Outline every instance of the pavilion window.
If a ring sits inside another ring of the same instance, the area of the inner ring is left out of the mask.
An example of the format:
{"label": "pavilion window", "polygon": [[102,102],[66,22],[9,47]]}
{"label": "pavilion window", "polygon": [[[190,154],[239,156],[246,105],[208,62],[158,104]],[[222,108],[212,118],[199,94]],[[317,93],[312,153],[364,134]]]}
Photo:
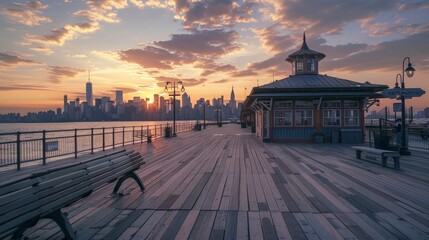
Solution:
{"label": "pavilion window", "polygon": [[340,126],[341,124],[341,110],[339,109],[324,109],[323,114],[323,125],[326,126]]}
{"label": "pavilion window", "polygon": [[299,109],[295,110],[295,126],[313,126],[313,111],[310,109]]}
{"label": "pavilion window", "polygon": [[309,71],[314,72],[315,70],[315,60],[313,59],[309,59],[307,62],[307,72],[311,72]]}
{"label": "pavilion window", "polygon": [[341,100],[335,100],[331,101],[324,101],[323,104],[324,109],[323,112],[323,126],[341,126]]}
{"label": "pavilion window", "polygon": [[359,110],[357,109],[344,109],[344,126],[359,126]]}
{"label": "pavilion window", "polygon": [[313,126],[313,109],[312,111],[313,106],[313,102],[311,101],[295,101],[295,126]]}
{"label": "pavilion window", "polygon": [[275,110],[274,112],[275,124],[274,122],[275,127],[287,127],[292,126],[292,110]]}
{"label": "pavilion window", "polygon": [[302,61],[298,61],[297,60],[296,65],[297,72],[302,72],[303,70],[303,62]]}
{"label": "pavilion window", "polygon": [[359,101],[355,101],[345,100],[344,103],[344,126],[359,126]]}
{"label": "pavilion window", "polygon": [[280,101],[278,102],[274,102],[274,126],[277,127],[288,127],[292,126],[292,114],[293,114],[292,110],[293,104],[292,106],[292,101]]}

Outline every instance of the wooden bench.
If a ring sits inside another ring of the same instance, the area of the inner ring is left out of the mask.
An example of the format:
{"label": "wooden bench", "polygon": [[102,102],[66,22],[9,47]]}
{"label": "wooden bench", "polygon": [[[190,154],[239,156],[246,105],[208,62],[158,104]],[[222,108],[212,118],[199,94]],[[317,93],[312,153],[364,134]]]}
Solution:
{"label": "wooden bench", "polygon": [[82,161],[70,163],[66,165],[43,169],[36,172],[32,172],[0,183],[0,240],[12,234],[12,239],[16,239],[20,238],[26,229],[30,227],[35,226],[40,219],[47,218],[51,219],[57,223],[64,234],[66,239],[76,239],[76,236],[67,218],[66,214],[62,213],[61,209],[89,195],[95,190],[109,183],[117,182],[112,193],[116,195],[121,185],[126,179],[131,178],[135,180],[143,192],[144,186],[140,179],[134,172],[144,163],[142,157],[139,152],[135,152],[131,150],[120,150],[105,155]]}
{"label": "wooden bench", "polygon": [[387,167],[387,160],[390,156],[393,159],[394,163],[394,169],[399,169],[400,167],[400,154],[399,152],[373,148],[361,146],[352,146],[352,148],[356,150],[356,157],[357,159],[361,159],[361,152],[365,152],[381,156],[382,164],[383,167]]}

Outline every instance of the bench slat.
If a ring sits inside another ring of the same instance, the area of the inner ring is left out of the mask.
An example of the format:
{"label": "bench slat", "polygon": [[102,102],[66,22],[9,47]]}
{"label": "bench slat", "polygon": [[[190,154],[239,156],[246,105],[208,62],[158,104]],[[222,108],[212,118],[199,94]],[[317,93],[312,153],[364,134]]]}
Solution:
{"label": "bench slat", "polygon": [[[140,179],[133,172],[139,168],[144,162],[140,153],[132,150],[118,150],[118,151],[78,162],[73,162],[65,165],[45,169],[23,175],[14,179],[3,182],[0,186],[0,224],[0,238],[10,235],[19,227],[27,221],[34,219],[45,218],[65,207],[88,195],[94,190],[117,179],[121,179],[121,182],[133,173],[131,177],[136,181]],[[142,184],[138,182],[142,189],[144,188]],[[115,189],[119,187],[121,183],[118,183]]]}

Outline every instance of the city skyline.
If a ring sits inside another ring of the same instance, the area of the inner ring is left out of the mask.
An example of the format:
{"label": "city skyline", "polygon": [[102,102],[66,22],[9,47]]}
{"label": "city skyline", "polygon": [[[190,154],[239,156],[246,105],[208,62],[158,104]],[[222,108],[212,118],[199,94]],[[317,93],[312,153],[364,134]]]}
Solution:
{"label": "city skyline", "polygon": [[[429,38],[429,17],[426,13],[429,8],[429,1],[369,1],[365,3],[331,0],[327,2],[311,1],[141,1],[137,0],[93,1],[13,1],[0,3],[0,28],[3,32],[0,47],[0,113],[18,112],[23,114],[62,107],[63,95],[67,94],[70,99],[86,99],[87,94],[94,99],[103,96],[115,97],[116,91],[123,91],[123,99],[131,99],[135,96],[152,98],[155,94],[166,97],[164,91],[165,81],[183,81],[187,93],[195,99],[208,99],[223,95],[229,97],[229,91],[234,87],[236,101],[243,101],[253,88],[291,75],[291,66],[284,59],[301,44],[302,33],[306,32],[308,42],[312,49],[326,53],[326,59],[320,65],[321,73],[361,82],[368,82],[394,87],[396,74],[402,72],[402,60],[408,56],[416,70],[415,77],[405,79],[406,87],[420,88],[429,92],[429,82],[425,78],[429,73],[429,50],[426,43]],[[407,106],[413,106],[417,109],[428,107],[429,93],[419,98],[407,100]],[[392,105],[395,100],[382,99],[379,108]],[[378,110],[375,105],[371,110]]]}

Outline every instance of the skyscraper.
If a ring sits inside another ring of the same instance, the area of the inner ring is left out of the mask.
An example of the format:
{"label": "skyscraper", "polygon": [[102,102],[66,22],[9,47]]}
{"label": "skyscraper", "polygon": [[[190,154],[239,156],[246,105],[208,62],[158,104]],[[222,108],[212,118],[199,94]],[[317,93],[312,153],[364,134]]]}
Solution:
{"label": "skyscraper", "polygon": [[122,104],[124,103],[123,100],[123,91],[121,90],[116,90],[115,93],[116,97],[115,101],[116,99],[116,104],[117,106]]}
{"label": "skyscraper", "polygon": [[86,100],[89,106],[93,106],[93,96],[92,83],[90,81],[90,71],[88,71],[88,82],[86,84]]}
{"label": "skyscraper", "polygon": [[66,113],[68,112],[68,105],[69,107],[68,100],[68,96],[66,95],[64,95],[64,107],[63,112]]}
{"label": "skyscraper", "polygon": [[235,113],[236,108],[236,104],[235,95],[233,87],[232,86],[232,90],[231,92],[229,104],[231,108],[232,113]]}

